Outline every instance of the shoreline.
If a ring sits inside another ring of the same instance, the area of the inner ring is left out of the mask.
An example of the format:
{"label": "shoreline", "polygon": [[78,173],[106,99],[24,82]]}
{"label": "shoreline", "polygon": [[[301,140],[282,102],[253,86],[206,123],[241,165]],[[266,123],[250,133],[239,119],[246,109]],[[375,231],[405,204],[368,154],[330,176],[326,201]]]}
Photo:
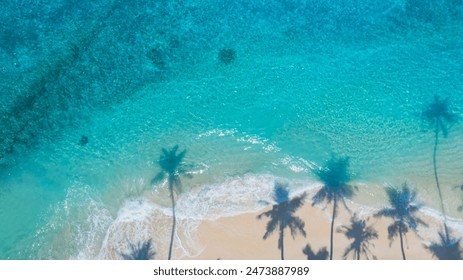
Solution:
{"label": "shoreline", "polygon": [[[204,221],[199,225],[197,235],[198,241],[202,246],[202,250],[197,256],[181,258],[187,260],[197,259],[202,260],[216,259],[233,260],[241,260],[245,259],[254,260],[275,260],[280,259],[280,253],[277,247],[278,233],[274,232],[267,240],[263,240],[267,222],[267,219],[257,220],[256,216],[263,211],[256,213],[248,213],[230,217],[221,218],[214,221]],[[329,252],[330,214],[321,208],[306,204],[295,214],[304,220],[307,234],[306,238],[299,235],[292,239],[288,230],[286,230],[285,243],[285,259],[302,260],[308,259],[301,250],[309,243],[313,250],[316,251],[325,246]],[[390,245],[387,235],[387,228],[390,222],[388,219],[370,217],[366,224],[372,226],[377,230],[379,238],[371,241],[372,246],[369,248],[371,252],[370,259],[386,260],[401,260],[400,242],[397,237]],[[425,248],[426,241],[421,240],[414,232],[410,231],[406,235],[404,246],[407,259],[422,260],[431,260],[435,258]],[[350,214],[341,210],[335,221],[334,246],[333,259],[339,260],[343,258],[344,252],[350,242],[343,234],[336,231],[341,225],[349,225]],[[429,217],[425,217],[431,228],[437,226],[436,221]],[[418,234],[425,234],[419,227]],[[345,259],[353,259],[352,253]],[[437,229],[435,236],[437,242]],[[361,259],[366,259],[362,254]]]}
{"label": "shoreline", "polygon": [[[188,260],[280,260],[280,252],[277,246],[278,232],[273,232],[267,240],[263,240],[268,218],[257,219],[257,215],[272,208],[268,206],[259,211],[245,213],[213,219],[187,219],[183,217],[177,217],[177,226],[174,244],[173,259]],[[166,211],[156,207],[148,209],[141,207],[148,211],[143,218],[136,220],[129,220],[123,217],[118,222],[114,222],[108,230],[102,249],[98,255],[97,259],[119,259],[119,252],[127,252],[127,240],[143,242],[151,237],[156,255],[155,260],[161,260],[166,259],[169,246],[172,216]],[[356,213],[358,217],[367,219],[366,226],[371,226],[378,232],[378,239],[371,240],[369,259],[388,260],[402,260],[399,237],[391,243],[387,236],[387,228],[393,220],[384,217],[378,218],[373,217],[370,210],[366,211],[369,215],[362,214],[362,205],[346,201],[351,213],[343,209],[339,209],[335,222],[334,237],[334,260],[344,260],[343,253],[350,243],[343,233],[336,231],[343,226],[350,226],[351,214]],[[304,205],[294,214],[303,220],[305,224],[306,238],[299,234],[292,238],[288,229],[285,230],[285,259],[291,260],[306,260],[307,256],[303,254],[302,250],[308,243],[315,252],[324,246],[329,252],[329,240],[332,205],[326,207],[312,206],[308,198]],[[425,246],[438,241],[438,233],[441,229],[441,223],[438,216],[430,215],[426,211],[416,214],[427,223],[428,227],[418,227],[417,234],[410,230],[404,237],[404,248],[407,259],[414,260],[436,260]],[[451,219],[451,230],[452,236],[461,237],[461,232],[457,229],[463,227],[463,220]],[[353,259],[352,252],[345,259]],[[361,260],[367,259],[362,255]]]}
{"label": "shoreline", "polygon": [[[179,196],[176,203],[177,225],[174,242],[173,259],[190,260],[213,260],[217,259],[234,260],[271,260],[280,258],[280,252],[277,247],[278,233],[274,231],[267,240],[263,240],[268,218],[257,219],[257,215],[269,209],[273,206],[260,204],[262,200],[269,200],[271,194],[268,182],[259,182],[264,186],[254,185],[242,185],[242,179],[232,179],[230,184],[218,187],[195,188]],[[155,259],[160,260],[166,259],[170,240],[172,220],[170,206],[160,206],[157,202],[159,193],[146,192],[143,196],[126,202],[107,230],[103,243],[96,257],[98,259],[119,259],[119,252],[127,252],[128,241],[134,243],[151,239],[156,255]],[[369,259],[390,260],[402,260],[399,237],[390,242],[387,227],[392,223],[391,219],[383,217],[377,218],[372,216],[380,209],[389,205],[381,202],[381,196],[377,202],[383,206],[363,204],[364,200],[357,201],[345,200],[350,212],[340,203],[335,223],[334,234],[334,260],[344,259],[343,253],[352,240],[348,240],[344,234],[336,231],[343,226],[349,226],[352,215],[356,214],[358,218],[367,219],[366,225],[372,227],[377,231],[378,239],[371,240]],[[285,232],[285,259],[307,260],[302,250],[308,244],[316,251],[325,246],[329,252],[330,227],[333,204],[311,206],[313,194],[318,190],[320,184],[316,182],[304,188],[301,184],[296,184],[291,196],[300,195],[303,191],[308,194],[303,206],[294,214],[305,222],[306,237],[297,234],[293,240],[287,228]],[[441,213],[435,209],[424,205],[415,215],[427,223],[428,227],[419,226],[416,233],[409,229],[404,239],[404,248],[407,259],[422,260],[430,260],[437,259],[424,247],[440,240],[438,234],[442,229]],[[448,217],[448,224],[452,237],[461,238],[463,231],[463,219]],[[253,187],[253,193],[244,191],[249,187]],[[354,259],[351,252],[345,259]],[[360,259],[366,259],[363,254]]]}

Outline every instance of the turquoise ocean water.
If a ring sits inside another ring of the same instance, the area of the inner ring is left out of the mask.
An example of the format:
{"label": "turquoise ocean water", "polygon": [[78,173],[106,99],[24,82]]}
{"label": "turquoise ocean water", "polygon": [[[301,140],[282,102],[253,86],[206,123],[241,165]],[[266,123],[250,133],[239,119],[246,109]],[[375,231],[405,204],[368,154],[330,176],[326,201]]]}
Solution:
{"label": "turquoise ocean water", "polygon": [[[269,201],[275,180],[287,181],[292,187],[292,192],[314,191],[319,184],[312,172],[333,155],[349,156],[358,195],[352,200],[368,213],[385,205],[384,185],[407,181],[417,189],[428,215],[438,216],[439,205],[432,166],[433,132],[420,120],[421,112],[436,94],[448,99],[452,111],[463,118],[463,5],[461,1],[445,0],[420,1],[412,0],[322,1],[318,0],[188,1],[170,0],[148,1],[45,1],[18,0],[6,2],[0,10],[0,100],[0,259],[86,259],[119,258],[110,251],[126,248],[126,242],[153,238],[155,244],[168,243],[170,206],[165,184],[150,186],[150,181],[159,170],[157,163],[162,148],[177,145],[187,150],[186,163],[190,164],[194,177],[184,181],[185,191],[178,199],[180,227],[176,242],[178,257],[194,255],[199,249],[191,237],[199,221],[259,210]],[[463,125],[461,121],[450,127],[448,138],[441,138],[438,147],[438,169],[446,207],[455,235],[463,238],[463,213],[456,210],[463,202],[463,193],[454,187],[463,184]],[[237,57],[230,64],[221,62],[218,55],[221,49],[233,49]],[[84,134],[89,143],[78,144]]]}

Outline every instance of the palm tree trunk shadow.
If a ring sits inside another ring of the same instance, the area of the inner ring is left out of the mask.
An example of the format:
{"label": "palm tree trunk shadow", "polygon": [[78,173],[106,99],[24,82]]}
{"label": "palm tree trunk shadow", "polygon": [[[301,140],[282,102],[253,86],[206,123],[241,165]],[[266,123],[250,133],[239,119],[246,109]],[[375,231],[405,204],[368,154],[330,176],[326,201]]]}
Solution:
{"label": "palm tree trunk shadow", "polygon": [[449,98],[441,99],[438,95],[434,95],[434,99],[422,112],[422,120],[428,123],[430,127],[432,127],[434,131],[433,165],[434,173],[434,177],[439,198],[441,211],[443,216],[443,221],[445,234],[449,239],[449,234],[447,228],[447,218],[441,187],[440,185],[437,167],[437,151],[439,140],[439,133],[442,133],[443,137],[447,137],[449,128],[458,121],[458,117],[455,113],[450,111],[449,106]]}
{"label": "palm tree trunk shadow", "polygon": [[168,260],[171,260],[173,251],[173,245],[176,228],[176,223],[175,200],[174,193],[175,191],[180,192],[183,190],[182,185],[180,177],[183,176],[191,179],[191,174],[187,170],[186,166],[183,161],[186,154],[186,149],[177,154],[178,149],[178,145],[175,145],[172,149],[168,150],[163,148],[161,155],[158,161],[159,166],[161,167],[161,171],[151,180],[151,184],[154,184],[163,180],[167,177],[170,199],[171,199],[172,215],[172,226],[170,242],[168,256]]}

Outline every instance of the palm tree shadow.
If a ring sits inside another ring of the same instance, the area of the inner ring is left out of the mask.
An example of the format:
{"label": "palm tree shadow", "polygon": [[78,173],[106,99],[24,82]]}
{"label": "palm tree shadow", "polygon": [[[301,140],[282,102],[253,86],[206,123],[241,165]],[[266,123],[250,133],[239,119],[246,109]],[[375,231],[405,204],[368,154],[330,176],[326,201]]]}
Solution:
{"label": "palm tree shadow", "polygon": [[441,99],[438,95],[434,95],[434,99],[422,112],[421,117],[424,122],[428,124],[429,128],[434,131],[434,138],[433,161],[434,177],[436,184],[440,201],[440,205],[443,216],[444,224],[444,229],[447,230],[446,224],[447,220],[439,179],[437,168],[437,151],[439,139],[440,132],[445,139],[448,135],[448,131],[452,125],[458,121],[458,115],[450,111],[449,106],[449,98]]}
{"label": "palm tree shadow", "polygon": [[278,249],[280,249],[281,257],[282,261],[284,258],[284,232],[286,228],[290,229],[291,236],[294,238],[298,232],[305,237],[306,233],[304,229],[305,223],[298,217],[293,215],[303,204],[306,197],[305,193],[292,199],[289,199],[289,193],[286,185],[276,182],[274,189],[274,199],[276,203],[272,208],[272,209],[257,216],[257,220],[267,216],[270,220],[267,224],[266,231],[263,237],[265,241],[271,233],[278,229],[279,234],[278,245]]}
{"label": "palm tree shadow", "polygon": [[441,99],[439,95],[434,95],[434,100],[425,107],[422,112],[421,117],[424,122],[428,124],[429,128],[430,129],[434,130],[434,133],[442,133],[443,137],[448,137],[448,131],[458,120],[458,115],[450,110],[449,105],[449,98]]}
{"label": "palm tree shadow", "polygon": [[129,241],[129,245],[130,249],[128,253],[119,253],[123,260],[151,260],[155,258],[156,252],[155,252],[153,247],[152,246],[152,239],[150,239],[142,243],[140,242],[139,242],[135,245]]}
{"label": "palm tree shadow", "polygon": [[323,247],[315,253],[309,244],[307,244],[303,249],[303,253],[307,256],[307,260],[327,260],[329,256],[329,255],[328,251],[326,247]]}
{"label": "palm tree shadow", "polygon": [[333,155],[323,168],[321,168],[315,172],[316,175],[323,184],[321,188],[312,199],[312,206],[322,203],[324,200],[328,204],[333,203],[333,209],[331,221],[330,240],[330,260],[333,260],[333,254],[334,224],[338,209],[338,204],[340,201],[349,212],[350,211],[346,204],[345,200],[353,197],[357,187],[349,184],[351,180],[351,174],[349,170],[349,157],[337,158]]}
{"label": "palm tree shadow", "polygon": [[172,256],[173,244],[176,226],[175,198],[174,193],[179,193],[183,190],[183,186],[181,181],[181,177],[191,178],[192,176],[188,171],[187,165],[183,161],[187,151],[185,149],[177,154],[179,146],[175,145],[172,149],[168,150],[163,147],[161,155],[158,161],[159,166],[161,167],[161,171],[150,181],[152,185],[160,182],[167,178],[169,193],[171,201],[172,213],[172,227],[169,250],[168,255],[168,260],[170,260]]}
{"label": "palm tree shadow", "polygon": [[416,202],[416,191],[410,188],[407,183],[404,183],[401,188],[394,186],[389,186],[386,190],[390,206],[380,210],[373,216],[378,217],[387,217],[392,219],[393,223],[388,228],[388,238],[392,244],[393,239],[398,235],[400,239],[400,246],[403,259],[406,259],[403,242],[409,229],[417,233],[417,227],[420,225],[427,227],[428,225],[421,219],[415,216],[415,213],[421,209],[422,205]]}
{"label": "palm tree shadow", "polygon": [[434,242],[429,245],[424,247],[431,252],[433,256],[440,260],[461,260],[463,257],[463,252],[461,248],[460,243],[461,239],[458,239],[451,236],[448,229],[444,229],[443,231],[439,232],[439,242]]}
{"label": "palm tree shadow", "polygon": [[350,240],[353,240],[351,244],[346,249],[343,256],[345,259],[352,252],[354,256],[354,259],[360,260],[360,256],[363,255],[368,259],[370,259],[370,254],[374,260],[377,257],[373,255],[369,249],[369,246],[374,246],[374,244],[370,244],[370,241],[378,238],[378,234],[376,230],[371,226],[366,225],[367,220],[363,219],[359,219],[355,214],[351,219],[350,227],[348,226],[343,226],[336,231],[343,234]]}
{"label": "palm tree shadow", "polygon": [[181,183],[180,176],[183,176],[187,178],[192,178],[192,175],[188,171],[192,164],[186,165],[183,161],[187,151],[186,149],[177,154],[179,146],[177,144],[169,150],[162,148],[162,153],[158,161],[159,166],[161,167],[161,170],[150,182],[152,186],[161,182],[167,178],[168,183],[173,183],[173,190],[177,192],[181,191],[183,187]]}

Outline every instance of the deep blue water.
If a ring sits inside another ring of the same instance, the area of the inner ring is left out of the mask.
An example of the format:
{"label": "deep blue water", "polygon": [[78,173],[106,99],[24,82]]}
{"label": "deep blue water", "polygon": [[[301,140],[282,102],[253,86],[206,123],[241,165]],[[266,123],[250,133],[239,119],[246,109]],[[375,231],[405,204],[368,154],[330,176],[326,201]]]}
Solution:
{"label": "deep blue water", "polygon": [[[332,155],[349,156],[355,183],[361,186],[354,202],[374,208],[385,204],[384,185],[408,182],[417,188],[421,199],[430,212],[439,209],[432,166],[433,131],[422,122],[421,112],[436,94],[448,100],[453,113],[463,116],[463,3],[454,0],[326,1],[168,1],[25,1],[2,2],[0,32],[0,111],[0,259],[53,259],[118,257],[108,253],[127,239],[152,237],[151,223],[169,230],[170,222],[148,215],[154,211],[169,214],[169,202],[165,186],[151,186],[149,181],[160,170],[156,163],[162,148],[177,145],[187,150],[186,162],[192,165],[194,179],[183,182],[188,189],[179,200],[179,214],[193,232],[196,220],[258,210],[269,197],[275,179],[288,181],[296,191],[313,189],[317,183],[312,171],[323,164]],[[459,122],[450,127],[448,137],[439,139],[438,168],[447,211],[456,225],[457,236],[461,236],[461,214],[456,208],[463,203],[463,194],[453,187],[463,182],[463,124]],[[233,49],[237,57],[230,63],[223,63],[218,56],[221,49]],[[195,244],[182,244],[186,253]],[[83,135],[88,138],[88,144],[79,143]]]}

